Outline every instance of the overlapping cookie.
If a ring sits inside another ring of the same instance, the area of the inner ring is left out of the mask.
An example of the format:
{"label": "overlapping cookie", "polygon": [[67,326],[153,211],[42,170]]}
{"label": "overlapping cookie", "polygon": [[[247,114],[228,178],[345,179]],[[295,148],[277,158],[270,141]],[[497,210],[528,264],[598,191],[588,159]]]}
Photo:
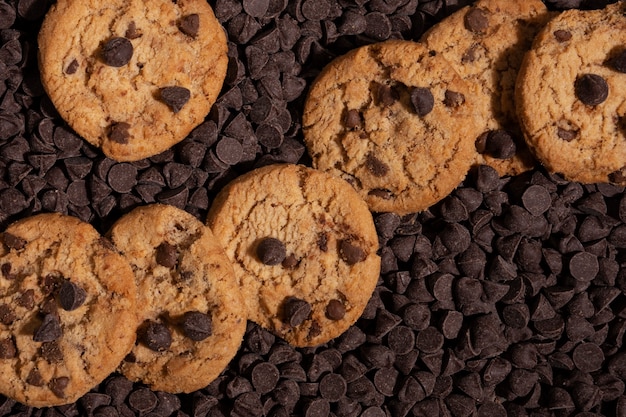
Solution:
{"label": "overlapping cookie", "polygon": [[371,296],[379,277],[380,259],[377,254],[378,242],[372,216],[364,202],[350,185],[343,180],[318,170],[298,165],[269,165],[244,174],[230,183],[219,193],[209,211],[207,222],[233,262],[237,279],[241,288],[249,319],[268,329],[295,346],[315,346],[326,342],[342,333],[357,320]]}
{"label": "overlapping cookie", "polygon": [[137,331],[137,342],[120,367],[120,371],[129,379],[143,382],[153,389],[176,393],[194,391],[203,388],[219,375],[238,351],[246,326],[246,318],[239,289],[236,284],[232,265],[211,231],[192,215],[172,206],[156,204],[137,208],[125,215],[114,224],[109,233],[112,240],[127,258],[133,268],[138,289],[138,312],[141,323]]}
{"label": "overlapping cookie", "polygon": [[474,141],[483,125],[475,108],[476,91],[461,78],[447,61],[420,43],[394,40],[361,47],[338,58],[328,64],[314,82],[308,95],[303,115],[303,134],[314,167],[343,178],[350,182],[373,211],[381,212],[388,211],[404,214],[424,210],[450,193],[465,177],[474,159]]}
{"label": "overlapping cookie", "polygon": [[567,11],[551,20],[537,36],[530,51],[526,55],[517,81],[516,100],[520,119],[527,142],[538,158],[550,171],[561,173],[569,180],[589,183],[594,182],[609,182],[626,186],[626,4],[621,1],[600,10],[585,11],[573,10]]}
{"label": "overlapping cookie", "polygon": [[193,128],[204,120],[221,89],[225,77],[228,58],[225,33],[205,0],[182,0],[174,2],[169,0],[114,0],[102,2],[75,0],[60,0],[49,10],[38,37],[41,78],[46,90],[60,114],[76,132],[93,145],[100,147],[107,157],[120,161],[134,161],[160,153],[183,139]]}
{"label": "overlapping cookie", "polygon": [[524,55],[530,46],[535,35],[553,15],[540,0],[513,1],[509,0],[480,0],[472,5],[459,10],[440,22],[423,35],[423,40],[429,48],[443,55],[467,82],[475,84],[478,88],[473,99],[473,105],[480,114],[483,125],[478,137],[474,138],[477,164],[488,164],[497,170],[500,175],[517,175],[532,168],[535,162],[525,143],[517,119],[514,100],[515,80]]}
{"label": "overlapping cookie", "polygon": [[75,218],[58,214],[39,214],[11,224],[0,237],[0,393],[27,405],[37,407],[72,403],[98,384],[114,371],[132,346],[137,325],[135,287],[132,271],[128,263],[93,227]]}

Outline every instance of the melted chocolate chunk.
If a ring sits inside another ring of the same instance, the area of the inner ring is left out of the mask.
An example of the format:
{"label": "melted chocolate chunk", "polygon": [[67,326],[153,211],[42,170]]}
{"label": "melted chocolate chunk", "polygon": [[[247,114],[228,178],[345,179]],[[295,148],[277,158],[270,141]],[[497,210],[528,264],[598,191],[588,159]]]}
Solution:
{"label": "melted chocolate chunk", "polygon": [[178,261],[178,254],[176,246],[173,245],[167,242],[163,242],[156,248],[155,255],[156,261],[158,264],[167,268],[173,268],[177,265]]}
{"label": "melted chocolate chunk", "polygon": [[341,320],[345,316],[346,310],[344,303],[337,299],[333,299],[328,302],[326,309],[326,317],[331,320]]}
{"label": "melted chocolate chunk", "polygon": [[272,266],[273,265],[277,265],[283,262],[286,257],[286,249],[284,243],[278,239],[269,237],[265,238],[258,244],[256,252],[259,259],[263,264]]}
{"label": "melted chocolate chunk", "polygon": [[467,12],[464,18],[464,22],[466,29],[474,33],[479,34],[484,34],[489,26],[489,20],[487,14],[483,9],[478,8],[474,8]]}
{"label": "melted chocolate chunk", "polygon": [[445,94],[444,95],[445,97],[443,103],[448,107],[457,107],[461,105],[465,102],[465,98],[463,94],[449,90],[446,90]]}
{"label": "melted chocolate chunk", "polygon": [[40,354],[44,359],[50,363],[60,363],[64,357],[59,345],[55,340],[51,342],[45,342],[41,344],[40,350]]}
{"label": "melted chocolate chunk", "polygon": [[76,309],[82,305],[85,302],[87,294],[85,290],[81,287],[76,284],[69,281],[64,281],[59,290],[58,296],[59,298],[59,302],[62,308],[67,311],[71,311]]}
{"label": "melted chocolate chunk", "polygon": [[1,304],[0,307],[0,323],[4,324],[5,325],[9,325],[13,323],[17,318],[16,314],[15,313],[11,307],[7,304]]}
{"label": "melted chocolate chunk", "polygon": [[114,67],[121,67],[127,64],[131,59],[134,51],[133,46],[129,39],[122,37],[114,37],[103,43],[101,50],[101,56],[105,64]]}
{"label": "melted chocolate chunk", "polygon": [[339,244],[339,252],[341,259],[349,265],[353,265],[363,261],[368,257],[364,250],[357,246],[353,244],[351,240],[347,239],[342,239]]}
{"label": "melted chocolate chunk", "polygon": [[183,17],[179,20],[178,25],[179,30],[186,35],[190,36],[190,37],[194,38],[198,35],[200,19],[199,20],[199,15],[194,13],[195,14],[190,14]]}
{"label": "melted chocolate chunk", "polygon": [[2,235],[2,239],[7,248],[11,249],[20,250],[24,248],[26,246],[27,242],[26,240],[20,237],[14,235],[7,232],[6,232]]}
{"label": "melted chocolate chunk", "polygon": [[17,347],[15,341],[12,337],[10,337],[0,340],[0,359],[11,359],[16,357],[18,352],[17,351]]}
{"label": "melted chocolate chunk", "polygon": [[26,382],[31,385],[39,387],[43,386],[45,382],[41,374],[37,368],[33,368],[29,373],[26,379]]}
{"label": "melted chocolate chunk", "polygon": [[125,33],[125,37],[132,40],[138,38],[142,36],[141,32],[137,29],[135,21],[131,21]]}
{"label": "melted chocolate chunk", "polygon": [[10,263],[4,263],[0,268],[0,272],[1,272],[3,277],[9,280],[11,280],[15,279],[15,274],[11,273],[12,267]]}
{"label": "melted chocolate chunk", "polygon": [[68,377],[57,377],[50,380],[49,385],[50,390],[59,398],[65,398],[65,390],[69,384],[70,380]]}
{"label": "melted chocolate chunk", "polygon": [[344,124],[346,128],[350,130],[355,129],[361,127],[363,122],[362,117],[359,111],[354,109],[351,109],[346,112],[344,119]]}
{"label": "melted chocolate chunk", "polygon": [[174,113],[178,113],[183,107],[190,99],[191,95],[190,90],[186,88],[178,86],[171,86],[167,87],[160,88],[160,98]]}
{"label": "melted chocolate chunk", "polygon": [[184,314],[181,325],[184,333],[187,337],[194,341],[201,341],[212,335],[212,323],[211,316],[207,314],[196,311],[189,311]]}
{"label": "melted chocolate chunk", "polygon": [[392,87],[388,85],[375,82],[374,85],[374,103],[380,106],[386,107],[390,106],[394,104],[398,98],[398,94]]}
{"label": "melted chocolate chunk", "polygon": [[308,319],[312,311],[311,305],[306,301],[302,299],[292,296],[285,298],[283,306],[283,320],[291,326],[296,327],[303,323],[307,319]]}
{"label": "melted chocolate chunk", "polygon": [[127,144],[130,137],[129,130],[131,126],[129,123],[123,122],[113,122],[109,127],[108,137],[112,141],[121,144]]}
{"label": "melted chocolate chunk", "polygon": [[33,335],[33,340],[37,342],[52,342],[58,340],[62,335],[62,331],[61,324],[58,317],[54,314],[48,312],[44,317],[42,322],[40,326],[36,329]]}
{"label": "melted chocolate chunk", "polygon": [[571,39],[572,35],[570,31],[560,29],[555,31],[554,32],[553,34],[558,42],[565,42]]}
{"label": "melted chocolate chunk", "polygon": [[372,153],[371,153],[366,156],[365,165],[370,173],[371,172],[374,176],[379,177],[383,177],[388,174],[390,169],[388,165],[384,162],[375,157]]}
{"label": "melted chocolate chunk", "polygon": [[172,336],[170,330],[163,324],[149,320],[148,320],[139,328],[138,337],[140,341],[153,351],[162,352],[167,350],[170,348],[172,341]]}
{"label": "melted chocolate chunk", "polygon": [[34,308],[34,291],[33,289],[29,289],[19,295],[16,301],[18,305],[27,309],[30,310]]}
{"label": "melted chocolate chunk", "polygon": [[557,129],[557,136],[561,139],[570,142],[578,137],[578,130],[569,130],[559,127]]}
{"label": "melted chocolate chunk", "polygon": [[601,104],[608,98],[609,90],[608,84],[604,78],[596,74],[585,74],[578,77],[575,82],[575,93],[577,98],[586,105],[591,106],[595,106]]}
{"label": "melted chocolate chunk", "polygon": [[416,87],[411,90],[410,99],[414,110],[418,116],[423,117],[431,112],[434,106],[434,98],[429,88],[421,87]]}

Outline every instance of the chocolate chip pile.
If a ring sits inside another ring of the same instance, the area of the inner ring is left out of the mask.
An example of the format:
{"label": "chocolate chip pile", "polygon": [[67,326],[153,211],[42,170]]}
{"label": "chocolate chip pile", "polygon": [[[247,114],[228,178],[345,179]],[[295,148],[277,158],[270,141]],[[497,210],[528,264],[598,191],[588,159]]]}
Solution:
{"label": "chocolate chip pile", "polygon": [[[563,416],[626,415],[626,350],[622,348],[626,326],[626,268],[626,195],[623,187],[605,184],[581,185],[537,169],[517,177],[501,179],[493,169],[479,165],[452,194],[427,211],[402,217],[392,214],[375,214],[383,262],[379,285],[361,319],[337,340],[315,348],[296,349],[250,322],[241,350],[221,376],[206,388],[186,396],[151,391],[114,374],[75,404],[47,409],[33,409],[0,396],[0,416],[244,416],[371,417],[438,416]],[[418,39],[426,28],[469,2],[461,0],[242,0],[216,0],[210,2],[229,36],[229,71],[222,93],[207,120],[179,145],[157,156],[132,163],[118,163],[107,158],[67,128],[44,93],[38,74],[36,36],[50,0],[0,0],[0,222],[3,229],[11,221],[39,212],[56,211],[79,217],[103,232],[125,212],[139,205],[160,201],[184,209],[203,220],[212,197],[232,178],[257,166],[276,162],[309,163],[302,140],[299,118],[307,88],[326,62],[358,46],[390,38]],[[598,1],[556,0],[546,2],[551,9],[598,6]],[[81,294],[68,287],[68,305],[73,305]]]}

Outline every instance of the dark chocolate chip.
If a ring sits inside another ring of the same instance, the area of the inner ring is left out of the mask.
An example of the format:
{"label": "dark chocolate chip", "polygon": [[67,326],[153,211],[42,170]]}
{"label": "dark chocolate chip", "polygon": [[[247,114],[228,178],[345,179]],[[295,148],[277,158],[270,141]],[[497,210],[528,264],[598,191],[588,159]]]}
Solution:
{"label": "dark chocolate chip", "polygon": [[42,322],[38,328],[34,332],[33,336],[33,340],[37,342],[51,342],[57,340],[61,337],[63,333],[61,325],[58,316],[52,313],[47,313],[44,317]]}
{"label": "dark chocolate chip", "polygon": [[339,252],[341,259],[349,265],[353,265],[363,261],[367,258],[366,252],[358,246],[352,243],[351,239],[342,239],[339,243]]}
{"label": "dark chocolate chip", "polygon": [[375,104],[385,107],[391,106],[395,103],[398,98],[397,92],[390,86],[385,84],[382,84],[375,82],[373,88],[374,100]]}
{"label": "dark chocolate chip", "polygon": [[2,236],[3,243],[10,249],[21,250],[26,246],[27,242],[26,240],[20,237],[7,232],[4,232]]}
{"label": "dark chocolate chip", "polygon": [[65,398],[65,390],[69,384],[70,380],[69,377],[56,377],[51,379],[48,385],[50,389],[57,397],[61,398]]}
{"label": "dark chocolate chip", "polygon": [[76,284],[70,281],[64,281],[61,285],[58,295],[60,304],[63,309],[67,311],[71,311],[76,309],[82,305],[85,302],[87,294],[83,288]]}
{"label": "dark chocolate chip", "polygon": [[464,20],[465,28],[470,31],[474,33],[480,34],[484,34],[489,26],[489,20],[487,14],[483,9],[477,8],[473,8],[465,14]]}
{"label": "dark chocolate chip", "polygon": [[517,150],[515,142],[511,134],[504,130],[498,129],[499,130],[494,130],[482,135],[477,139],[476,144],[477,151],[498,159],[508,159],[514,156]]}
{"label": "dark chocolate chip", "polygon": [[17,348],[15,341],[12,337],[9,337],[4,339],[0,340],[0,359],[11,359],[16,357],[18,353]]}
{"label": "dark chocolate chip", "polygon": [[109,170],[107,177],[107,181],[110,187],[115,191],[119,193],[129,193],[135,185],[137,180],[137,169],[132,163],[119,163],[113,165]]}
{"label": "dark chocolate chip", "polygon": [[197,311],[188,311],[183,316],[181,325],[184,333],[187,337],[194,341],[201,341],[212,335],[212,321],[210,315]]}
{"label": "dark chocolate chip", "polygon": [[554,31],[553,34],[558,42],[565,42],[571,39],[572,35],[570,31],[569,31],[561,29]]}
{"label": "dark chocolate chip", "polygon": [[176,246],[171,244],[167,242],[163,242],[155,249],[155,259],[158,264],[167,268],[173,268],[177,265],[178,261],[178,252]]}
{"label": "dark chocolate chip", "polygon": [[231,137],[226,136],[221,138],[217,144],[215,149],[216,155],[220,160],[226,164],[231,165],[235,165],[240,162],[242,158],[244,153],[244,149],[241,142]]}
{"label": "dark chocolate chip", "polygon": [[29,372],[27,377],[26,378],[26,382],[30,385],[36,386],[39,387],[43,386],[45,382],[40,372],[37,368],[32,368]]}
{"label": "dark chocolate chip", "polygon": [[443,102],[445,106],[450,107],[457,107],[461,105],[465,102],[465,97],[462,93],[451,91],[453,90],[446,90]]}
{"label": "dark chocolate chip", "polygon": [[285,298],[283,305],[283,313],[284,321],[294,328],[298,326],[308,319],[312,311],[311,305],[306,301],[302,299],[292,296]]}
{"label": "dark chocolate chip", "polygon": [[552,199],[549,192],[545,187],[538,185],[531,185],[526,189],[522,195],[522,202],[525,208],[532,214],[536,216],[543,214],[551,207]]}
{"label": "dark chocolate chip", "polygon": [[122,37],[113,37],[107,41],[102,45],[101,54],[103,60],[105,64],[114,67],[121,67],[127,64],[131,60],[133,53],[133,45],[129,39]]}
{"label": "dark chocolate chip", "polygon": [[597,256],[594,255],[588,252],[578,252],[570,259],[569,266],[570,274],[577,280],[586,282],[590,282],[595,278],[599,271],[599,264]]}
{"label": "dark chocolate chip", "polygon": [[591,372],[599,370],[602,366],[605,358],[602,349],[597,345],[593,343],[580,343],[574,350],[572,354],[572,359],[576,367],[583,372]]}
{"label": "dark chocolate chip", "polygon": [[363,123],[362,117],[359,111],[355,109],[351,109],[346,111],[344,118],[344,124],[346,128],[350,130],[360,128]]}
{"label": "dark chocolate chip", "polygon": [[74,58],[66,68],[65,71],[66,74],[71,75],[76,73],[79,67],[79,64],[77,60],[75,59]]}
{"label": "dark chocolate chip", "polygon": [[390,169],[388,164],[382,161],[375,156],[371,153],[366,156],[365,165],[368,170],[372,174],[377,177],[383,177],[388,174]]}
{"label": "dark chocolate chip", "polygon": [[257,255],[259,259],[263,264],[271,266],[281,264],[286,257],[286,248],[284,244],[281,240],[274,238],[270,237],[266,237],[259,242],[256,251]]}
{"label": "dark chocolate chip", "polygon": [[337,299],[333,299],[328,302],[325,312],[327,318],[334,321],[343,319],[346,313],[346,309],[343,302]]}
{"label": "dark chocolate chip", "polygon": [[434,98],[429,88],[421,87],[416,87],[411,90],[410,98],[414,109],[418,116],[423,117],[431,112],[434,106]]}
{"label": "dark chocolate chip", "polygon": [[139,340],[149,348],[154,351],[161,352],[168,350],[170,348],[172,341],[172,336],[170,330],[164,324],[148,320],[139,328],[138,335]]}
{"label": "dark chocolate chip", "polygon": [[199,27],[200,22],[199,15],[194,13],[184,16],[179,20],[178,25],[178,29],[184,34],[194,38],[198,35]]}
{"label": "dark chocolate chip", "polygon": [[130,137],[129,130],[131,126],[129,123],[123,122],[113,122],[109,127],[108,135],[109,139],[116,143],[123,144],[127,144]]}
{"label": "dark chocolate chip", "polygon": [[142,387],[135,390],[130,393],[127,400],[129,405],[131,409],[138,413],[142,415],[146,415],[156,407],[158,402],[158,398],[156,394],[147,388]]}
{"label": "dark chocolate chip", "polygon": [[189,100],[191,96],[190,90],[184,87],[176,86],[168,86],[160,89],[160,98],[174,113],[178,113],[184,106]]}
{"label": "dark chocolate chip", "polygon": [[7,304],[1,304],[0,307],[0,323],[1,323],[8,326],[12,324],[17,318],[17,316],[11,306]]}
{"label": "dark chocolate chip", "polygon": [[617,71],[622,73],[626,73],[626,49],[620,52],[610,59],[609,63],[611,67]]}
{"label": "dark chocolate chip", "polygon": [[277,367],[273,364],[269,362],[261,362],[261,363],[254,365],[251,372],[251,381],[254,388],[258,393],[265,394],[271,392],[276,386],[280,377],[280,373]]}
{"label": "dark chocolate chip", "polygon": [[604,78],[596,74],[583,74],[585,75],[578,76],[574,85],[576,97],[587,106],[595,106],[601,104],[608,98],[609,90],[608,84]]}
{"label": "dark chocolate chip", "polygon": [[440,331],[436,328],[431,326],[423,330],[418,333],[417,336],[415,346],[422,352],[429,353],[433,353],[442,348],[444,343],[444,338]]}
{"label": "dark chocolate chip", "polygon": [[247,14],[251,16],[256,18],[260,18],[264,16],[268,10],[269,4],[269,0],[244,0],[242,3],[243,9]]}
{"label": "dark chocolate chip", "polygon": [[50,342],[43,342],[40,348],[40,353],[43,358],[50,363],[60,363],[64,358],[63,353],[58,343],[54,341]]}

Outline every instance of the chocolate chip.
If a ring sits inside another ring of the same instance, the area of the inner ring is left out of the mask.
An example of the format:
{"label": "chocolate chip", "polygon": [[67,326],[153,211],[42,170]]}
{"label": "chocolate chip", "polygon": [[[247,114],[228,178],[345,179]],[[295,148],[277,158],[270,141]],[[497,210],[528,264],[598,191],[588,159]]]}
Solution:
{"label": "chocolate chip", "polygon": [[567,41],[571,39],[572,35],[570,31],[565,30],[561,29],[559,29],[555,31],[554,30],[553,34],[558,42],[562,43]]}
{"label": "chocolate chip", "polygon": [[531,185],[526,189],[522,195],[522,202],[525,208],[533,215],[538,216],[546,212],[551,207],[552,199],[549,192],[545,187],[538,185]]}
{"label": "chocolate chip", "polygon": [[604,354],[601,348],[595,344],[591,343],[580,343],[574,350],[572,354],[572,359],[576,367],[583,372],[591,372],[599,370],[601,368],[604,361]]}
{"label": "chocolate chip", "polygon": [[4,232],[2,236],[3,243],[10,249],[21,250],[26,246],[27,242],[26,240],[18,236],[12,234],[8,232]]}
{"label": "chocolate chip", "polygon": [[331,402],[337,402],[346,394],[347,390],[347,383],[343,376],[339,374],[333,373],[327,373],[320,381],[319,389],[321,397]]}
{"label": "chocolate chip", "polygon": [[473,8],[465,14],[464,20],[465,28],[470,31],[477,34],[484,34],[489,26],[489,20],[486,11],[482,9],[478,8]]}
{"label": "chocolate chip", "polygon": [[34,332],[33,336],[33,340],[37,342],[51,342],[57,340],[61,337],[63,333],[61,325],[58,316],[52,313],[47,313],[44,317],[42,322],[38,328]]}
{"label": "chocolate chip", "polygon": [[18,353],[17,348],[15,341],[12,337],[8,337],[0,340],[0,359],[11,359],[16,357]]}
{"label": "chocolate chip", "polygon": [[326,309],[326,317],[332,320],[341,320],[345,316],[346,310],[345,306],[344,306],[343,302],[337,299],[333,299],[328,302]]}
{"label": "chocolate chip", "polygon": [[59,345],[55,340],[51,342],[43,342],[40,348],[40,353],[43,358],[50,363],[59,363],[63,360],[64,356],[62,351]]}
{"label": "chocolate chip", "polygon": [[493,130],[481,135],[476,142],[476,148],[479,153],[483,153],[495,158],[502,159],[508,159],[514,156],[517,150],[515,142],[511,134],[504,130],[499,129],[497,130]]}
{"label": "chocolate chip", "polygon": [[595,106],[601,104],[607,99],[609,92],[609,88],[605,79],[599,75],[595,74],[585,74],[577,77],[574,85],[576,97],[587,106]]}
{"label": "chocolate chip", "polygon": [[358,110],[354,109],[350,109],[345,112],[344,120],[343,121],[346,128],[350,130],[356,129],[362,126],[363,122],[361,114]]}
{"label": "chocolate chip", "polygon": [[29,372],[27,377],[26,378],[26,382],[30,385],[36,386],[39,387],[43,386],[45,382],[40,372],[37,368],[32,368]]}
{"label": "chocolate chip", "polygon": [[364,250],[352,243],[351,239],[342,239],[339,243],[339,254],[342,260],[349,265],[353,265],[363,261],[368,257]]}
{"label": "chocolate chip", "polygon": [[67,311],[71,311],[76,309],[82,305],[85,302],[87,294],[83,288],[76,284],[70,281],[64,281],[61,285],[58,294],[60,304],[63,309]]}
{"label": "chocolate chip", "polygon": [[102,58],[105,64],[114,67],[121,67],[127,64],[131,60],[133,53],[133,46],[129,39],[122,37],[113,37],[105,42],[102,46],[101,53]]}
{"label": "chocolate chip", "polygon": [[184,334],[193,341],[201,341],[212,335],[212,321],[210,315],[197,311],[188,311],[183,316],[182,323],[181,323]]}
{"label": "chocolate chip", "polygon": [[462,93],[451,91],[453,90],[446,90],[443,102],[445,106],[450,107],[457,107],[462,105],[465,101],[465,97]]}
{"label": "chocolate chip", "polygon": [[286,248],[284,244],[281,240],[274,238],[270,237],[266,237],[261,240],[257,246],[256,253],[259,259],[263,264],[272,266],[277,265],[283,262],[286,257]]}
{"label": "chocolate chip", "polygon": [[167,268],[173,268],[177,265],[178,261],[178,252],[176,246],[171,244],[167,242],[163,242],[155,249],[155,259],[158,264]]}
{"label": "chocolate chip", "polygon": [[68,65],[65,70],[65,73],[69,75],[75,74],[77,71],[79,67],[79,62],[75,59],[73,59]]}
{"label": "chocolate chip", "polygon": [[421,87],[416,87],[411,90],[410,99],[414,110],[418,116],[423,117],[431,112],[434,106],[434,98],[429,88]]}
{"label": "chocolate chip", "polygon": [[294,296],[290,296],[285,299],[283,303],[283,320],[291,326],[296,327],[303,323],[304,321],[308,319],[312,311],[311,305],[306,301],[302,299],[298,298]]}
{"label": "chocolate chip", "polygon": [[611,58],[609,62],[611,67],[617,71],[622,73],[626,73],[626,49],[620,52],[613,57]]}
{"label": "chocolate chip", "polygon": [[178,29],[184,34],[193,38],[197,37],[199,29],[200,20],[199,15],[194,13],[184,16],[179,20],[178,25]]}
{"label": "chocolate chip", "polygon": [[168,86],[160,89],[160,98],[174,113],[178,113],[184,106],[189,100],[191,96],[190,90],[186,88],[178,86]]}
{"label": "chocolate chip", "polygon": [[28,289],[19,295],[17,299],[16,298],[16,303],[20,306],[30,310],[34,308],[34,290],[32,289]]}
{"label": "chocolate chip", "polygon": [[130,137],[129,130],[131,126],[129,123],[123,122],[113,122],[109,127],[108,136],[110,140],[116,143],[123,144],[127,144]]}
{"label": "chocolate chip", "polygon": [[388,174],[390,169],[389,165],[379,159],[371,153],[366,156],[365,165],[368,170],[372,174],[377,177],[383,177]]}
{"label": "chocolate chip", "polygon": [[262,362],[253,366],[251,373],[251,381],[254,388],[259,393],[263,394],[271,392],[276,386],[279,380],[280,374],[278,368],[273,364],[269,362]]}
{"label": "chocolate chip", "polygon": [[145,345],[152,350],[158,352],[162,352],[167,350],[170,348],[172,341],[172,336],[170,330],[164,324],[149,320],[146,320],[140,328],[138,332],[138,339]]}
{"label": "chocolate chip", "polygon": [[375,104],[381,106],[386,107],[390,106],[394,104],[398,98],[397,92],[390,86],[385,84],[374,82],[373,88],[374,100]]}
{"label": "chocolate chip", "polygon": [[138,413],[142,415],[146,415],[156,407],[158,402],[158,398],[155,393],[147,388],[139,388],[136,390],[131,392],[127,400],[129,405],[131,409]]}
{"label": "chocolate chip", "polygon": [[0,304],[0,323],[1,323],[8,326],[12,324],[17,318],[17,317],[14,311],[9,304]]}
{"label": "chocolate chip", "polygon": [[70,380],[69,377],[56,377],[51,379],[48,385],[50,389],[57,397],[61,398],[65,398],[65,390],[69,384]]}

